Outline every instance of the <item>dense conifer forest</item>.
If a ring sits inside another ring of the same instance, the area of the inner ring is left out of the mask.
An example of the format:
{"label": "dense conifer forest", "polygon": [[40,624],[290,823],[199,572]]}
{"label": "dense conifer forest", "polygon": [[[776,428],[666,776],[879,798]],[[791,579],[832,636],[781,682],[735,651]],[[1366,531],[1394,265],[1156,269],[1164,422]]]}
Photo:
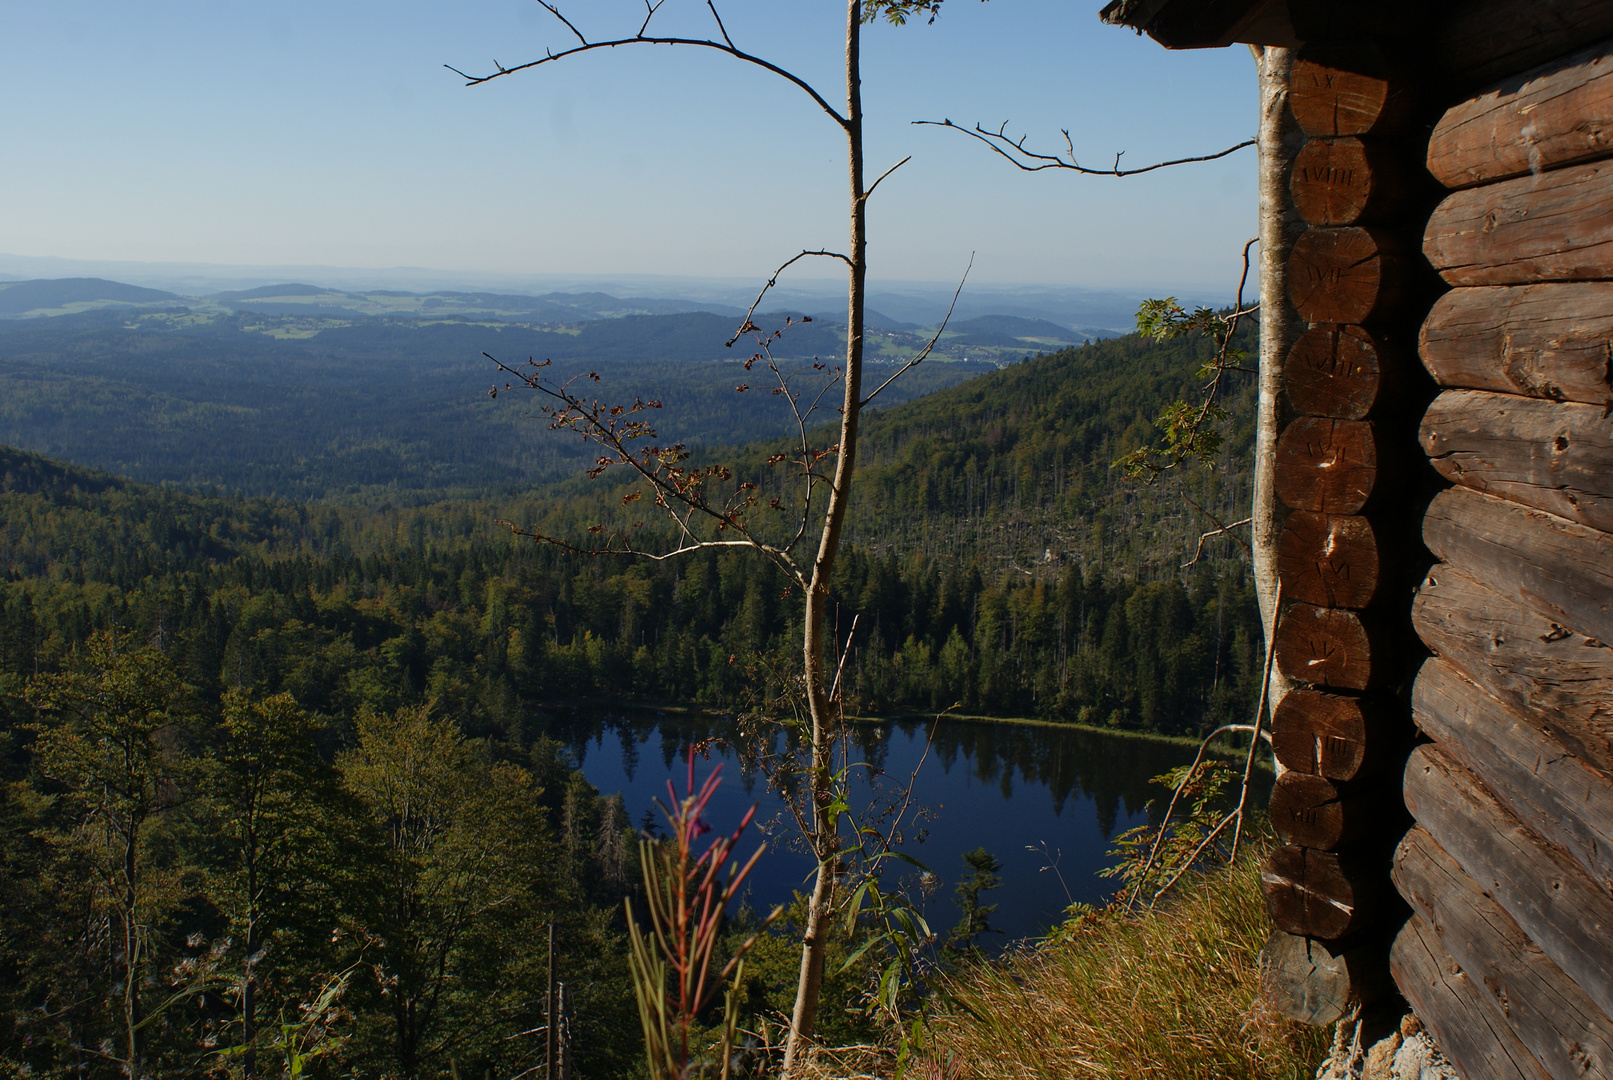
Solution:
{"label": "dense conifer forest", "polygon": [[[252,1072],[268,1057],[327,1053],[355,1074],[514,1076],[531,1067],[541,1012],[538,940],[553,921],[574,986],[578,1065],[584,1076],[628,1075],[638,1048],[619,902],[635,888],[631,822],[577,772],[562,738],[564,708],[601,700],[740,710],[768,691],[767,670],[789,670],[799,646],[798,603],[765,563],[732,553],[652,564],[579,556],[512,537],[494,518],[575,530],[621,503],[611,478],[462,500],[333,498],[312,502],[134,482],[17,451],[0,452],[0,762],[1,1039],[7,1061],[33,1073],[113,1075],[133,1058],[151,1073]],[[1205,523],[1182,505],[1186,495],[1225,518],[1244,497],[1247,430],[1234,430],[1221,469],[1140,489],[1114,478],[1108,461],[1151,435],[1151,416],[1190,384],[1194,344],[1150,345],[1132,337],[1029,360],[872,417],[851,541],[833,581],[838,638],[857,625],[845,677],[850,710],[869,716],[963,712],[1189,735],[1252,710],[1259,674],[1258,621],[1246,565],[1225,541],[1182,570]],[[758,957],[756,1004],[784,994],[793,975],[783,938],[775,973]],[[836,1018],[858,999],[855,969],[834,983]],[[758,468],[765,444],[731,452],[740,468]]]}

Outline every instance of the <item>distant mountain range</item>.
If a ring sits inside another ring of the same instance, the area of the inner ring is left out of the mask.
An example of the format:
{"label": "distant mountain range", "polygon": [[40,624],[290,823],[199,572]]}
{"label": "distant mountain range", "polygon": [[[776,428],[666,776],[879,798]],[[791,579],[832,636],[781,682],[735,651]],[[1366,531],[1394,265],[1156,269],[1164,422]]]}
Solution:
{"label": "distant mountain range", "polygon": [[[235,290],[189,294],[92,277],[0,281],[0,319],[50,317],[107,309],[186,309],[205,314],[254,313],[273,318],[351,319],[355,317],[404,318],[456,318],[561,326],[635,315],[670,315],[703,312],[731,319],[742,317],[744,308],[709,297],[620,295],[601,291],[526,293],[484,291],[341,288],[303,282],[278,283]],[[1037,304],[1034,297],[1019,297],[993,290],[962,303],[948,329],[960,344],[1017,348],[1019,338],[1032,347],[1112,337],[1129,330],[1131,308],[1107,304],[1089,312],[1103,322],[1069,319]],[[880,297],[891,310],[872,308],[866,313],[870,329],[914,333],[934,328],[942,311],[931,297],[895,292]],[[844,311],[822,305],[823,294],[781,289],[776,305],[830,323],[843,323]]]}
{"label": "distant mountain range", "polygon": [[95,278],[67,278],[13,282],[0,282],[0,317],[21,317],[74,312],[109,306],[132,306],[136,307],[165,306],[184,302],[183,298],[174,293]]}

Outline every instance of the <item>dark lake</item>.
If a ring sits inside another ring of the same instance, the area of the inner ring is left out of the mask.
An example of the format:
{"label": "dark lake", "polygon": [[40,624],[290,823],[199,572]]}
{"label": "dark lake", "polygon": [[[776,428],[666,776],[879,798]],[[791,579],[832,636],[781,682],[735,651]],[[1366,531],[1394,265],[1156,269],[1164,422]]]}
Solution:
{"label": "dark lake", "polygon": [[[1115,834],[1145,822],[1150,799],[1159,813],[1169,795],[1150,779],[1192,759],[1191,747],[1166,741],[1080,729],[947,719],[854,725],[849,740],[853,806],[905,784],[922,757],[931,728],[935,729],[928,756],[918,769],[901,850],[924,864],[937,878],[924,888],[927,921],[942,936],[960,919],[952,890],[967,871],[961,855],[982,846],[1002,862],[1002,886],[984,897],[999,906],[990,919],[1003,941],[1040,934],[1058,922],[1071,901],[1100,902],[1113,893],[1116,884],[1099,876]],[[724,740],[734,729],[722,719],[668,713],[573,714],[552,724],[550,732],[566,740],[588,780],[604,794],[620,793],[636,826],[673,779],[682,795],[690,744],[703,744],[709,757],[695,757],[697,782],[721,761],[724,777],[708,818],[716,828],[731,828],[752,803],[759,803],[758,822],[773,823],[768,848],[751,877],[752,901],[762,911],[810,887],[811,858],[790,845],[795,826],[757,768],[746,768]],[[741,848],[747,857],[761,837],[752,831]],[[915,881],[918,871],[902,866]]]}

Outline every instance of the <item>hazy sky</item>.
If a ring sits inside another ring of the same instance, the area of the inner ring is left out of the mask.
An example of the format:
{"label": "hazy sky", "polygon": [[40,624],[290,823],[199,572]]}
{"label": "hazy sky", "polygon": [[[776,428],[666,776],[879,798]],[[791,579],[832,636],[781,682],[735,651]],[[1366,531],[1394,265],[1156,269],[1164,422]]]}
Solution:
{"label": "hazy sky", "polygon": [[[252,4],[234,0],[11,0],[0,6],[0,252],[81,259],[427,267],[515,274],[633,273],[755,278],[801,247],[844,246],[844,158],[839,132],[801,92],[733,59],[698,50],[639,47],[592,54],[467,90],[442,64],[477,71],[532,59],[569,36],[534,0],[281,0]],[[870,216],[872,274],[880,280],[950,280],[976,251],[976,280],[1121,287],[1187,285],[1230,289],[1241,245],[1255,230],[1254,152],[1128,179],[1018,173],[957,133],[909,125],[920,118],[1001,124],[1044,148],[1060,147],[1067,126],[1085,163],[1105,164],[1121,149],[1128,165],[1218,150],[1255,133],[1254,65],[1246,48],[1176,54],[1096,19],[1101,0],[948,0],[937,24],[868,28],[863,55],[870,170],[913,156],[875,195]],[[738,45],[795,69],[839,103],[842,6],[829,0],[731,0],[719,7]],[[643,0],[562,0],[562,10],[591,35],[613,36],[642,18]],[[709,33],[702,0],[667,0],[658,21],[664,32]]]}

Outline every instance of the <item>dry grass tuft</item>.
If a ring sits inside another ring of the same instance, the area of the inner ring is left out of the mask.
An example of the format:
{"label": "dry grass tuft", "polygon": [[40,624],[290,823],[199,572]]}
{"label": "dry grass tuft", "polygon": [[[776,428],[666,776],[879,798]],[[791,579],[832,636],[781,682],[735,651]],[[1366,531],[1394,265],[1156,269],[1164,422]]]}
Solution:
{"label": "dry grass tuft", "polygon": [[1175,895],[1152,913],[1127,916],[1111,909],[1084,917],[1033,948],[971,968],[949,979],[932,1030],[931,1063],[956,1063],[958,1080],[1145,1080],[1310,1080],[1326,1050],[1325,1034],[1273,1016],[1258,1007],[1258,953],[1270,929],[1258,881],[1258,853],[1250,853],[1230,875],[1225,869],[1181,882]]}

